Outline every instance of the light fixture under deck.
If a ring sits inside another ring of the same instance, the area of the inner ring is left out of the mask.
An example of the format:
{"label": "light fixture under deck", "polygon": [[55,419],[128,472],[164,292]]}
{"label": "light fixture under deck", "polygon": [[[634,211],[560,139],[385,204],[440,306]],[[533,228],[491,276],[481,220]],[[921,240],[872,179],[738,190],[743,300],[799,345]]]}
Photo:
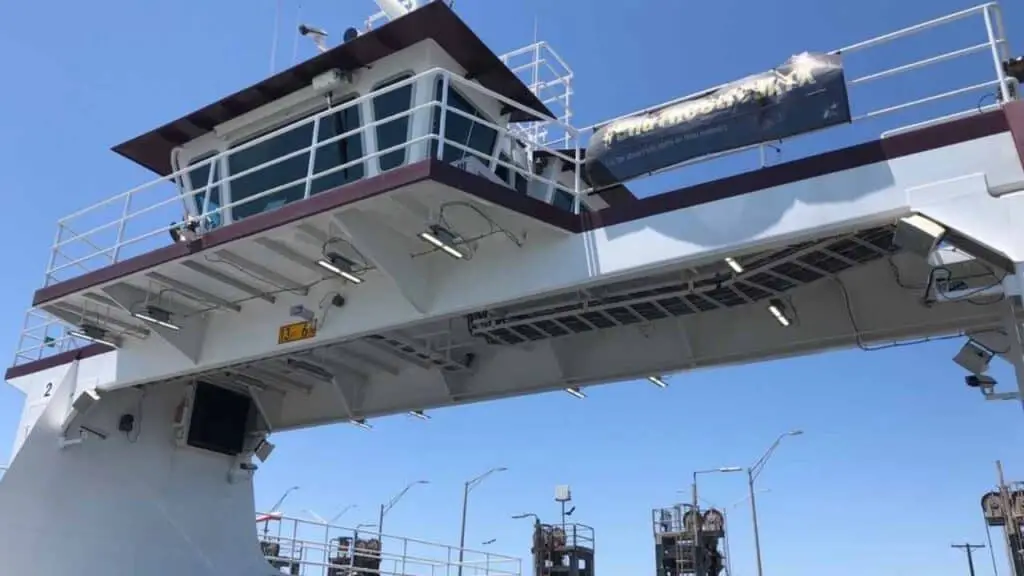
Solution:
{"label": "light fixture under deck", "polygon": [[731,257],[726,257],[725,260],[726,264],[737,274],[743,273],[744,269],[740,263],[735,259]]}
{"label": "light fixture under deck", "polygon": [[654,375],[647,377],[647,380],[656,386],[660,388],[667,388],[668,384],[667,383],[662,376]]}
{"label": "light fixture under deck", "polygon": [[337,275],[354,284],[360,284],[364,280],[355,273],[356,267],[354,262],[347,258],[335,252],[328,252],[321,259],[316,262],[319,266]]}
{"label": "light fixture under deck", "polygon": [[583,399],[587,397],[579,387],[569,387],[564,390],[572,396],[579,399]]}
{"label": "light fixture under deck", "polygon": [[176,331],[180,330],[180,326],[172,322],[171,313],[168,311],[159,307],[150,305],[145,307],[142,311],[138,311],[132,312],[132,316],[140,320],[172,330]]}
{"label": "light fixture under deck", "polygon": [[367,430],[371,430],[373,426],[367,423],[365,419],[357,419],[351,421],[352,424],[362,429]]}
{"label": "light fixture under deck", "polygon": [[456,247],[463,241],[460,237],[440,225],[431,225],[427,230],[420,233],[419,236],[422,240],[443,251],[450,256],[456,259],[463,259],[467,256]]}
{"label": "light fixture under deck", "polygon": [[792,322],[790,318],[787,316],[785,304],[779,299],[773,299],[769,301],[768,310],[779,323],[784,327],[790,326]]}
{"label": "light fixture under deck", "polygon": [[409,415],[418,418],[422,420],[430,420],[431,416],[427,414],[422,410],[414,410],[409,412]]}
{"label": "light fixture under deck", "polygon": [[90,324],[83,324],[76,330],[71,330],[67,333],[73,337],[92,342],[109,346],[113,348],[117,348],[117,344],[108,339],[108,334],[106,330],[97,326]]}

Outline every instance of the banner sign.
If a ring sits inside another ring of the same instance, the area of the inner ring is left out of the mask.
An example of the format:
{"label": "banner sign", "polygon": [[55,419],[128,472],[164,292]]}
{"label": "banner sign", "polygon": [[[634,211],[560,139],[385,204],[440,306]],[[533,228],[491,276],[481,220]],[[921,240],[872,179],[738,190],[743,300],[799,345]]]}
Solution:
{"label": "banner sign", "polygon": [[596,188],[605,187],[703,156],[777,140],[852,121],[841,58],[837,55],[803,53],[791,57],[778,68],[744,78],[687,100],[609,123],[595,131],[586,149],[586,169],[589,182]]}

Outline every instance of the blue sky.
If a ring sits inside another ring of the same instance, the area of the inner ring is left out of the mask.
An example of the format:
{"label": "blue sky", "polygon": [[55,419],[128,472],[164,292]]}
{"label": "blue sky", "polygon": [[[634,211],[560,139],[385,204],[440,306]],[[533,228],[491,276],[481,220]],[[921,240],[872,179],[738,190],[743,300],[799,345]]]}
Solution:
{"label": "blue sky", "polygon": [[[963,554],[948,547],[954,541],[984,542],[978,499],[994,483],[994,459],[1002,458],[1011,477],[1024,472],[1018,449],[1024,439],[1024,415],[1018,403],[987,404],[962,384],[962,376],[949,359],[960,343],[947,342],[876,352],[851,351],[680,375],[663,391],[641,382],[601,387],[582,402],[558,393],[439,411],[429,423],[401,416],[378,421],[370,433],[343,424],[281,435],[278,450],[257,477],[257,505],[266,508],[290,485],[302,486],[285,503],[286,512],[312,508],[327,517],[352,502],[351,523],[375,521],[374,507],[413,480],[427,478],[389,514],[386,531],[454,543],[458,538],[461,482],[495,465],[511,469],[490,479],[471,496],[468,545],[495,538],[494,551],[526,556],[529,526],[508,516],[527,511],[555,519],[554,485],[572,484],[580,521],[596,526],[600,574],[652,574],[651,508],[679,500],[693,469],[750,464],[780,432],[801,427],[807,434],[787,440],[759,482],[772,491],[759,497],[766,573],[794,576],[926,573],[935,576],[963,573]],[[31,291],[40,286],[57,218],[150,179],[107,148],[259,80],[268,72],[274,10],[272,0],[199,2],[169,1],[85,3],[40,0],[8,4],[0,21],[0,50],[7,87],[0,110],[0,165],[9,224],[0,233],[12,274],[0,287],[0,350],[13,350]],[[963,0],[932,0],[929,4],[875,0],[839,4],[807,0],[687,2],[680,0],[520,0],[513,2],[458,0],[455,8],[499,54],[530,42],[536,16],[541,37],[551,42],[576,70],[576,124],[585,125],[774,66],[795,52],[836,48],[971,5]],[[978,19],[970,27],[955,27],[847,64],[852,71],[883,68],[981,41]],[[991,71],[978,58],[945,73],[853,97],[861,111],[939,91],[942,82],[970,83]],[[374,9],[370,1],[305,0],[302,19],[337,32],[361,21]],[[787,146],[782,159],[869,136],[891,126],[888,121],[819,134]],[[753,575],[753,552],[747,507],[732,512],[734,569],[739,576]],[[743,498],[746,486],[738,475],[705,477],[700,490],[708,500],[723,505]],[[0,453],[10,447],[22,400],[15,390],[0,388]],[[297,2],[285,0],[277,62],[290,61]],[[692,168],[673,180],[703,179],[738,165]],[[1011,37],[1024,9],[1012,2],[1005,9]],[[991,573],[987,553],[977,561],[979,574]]]}

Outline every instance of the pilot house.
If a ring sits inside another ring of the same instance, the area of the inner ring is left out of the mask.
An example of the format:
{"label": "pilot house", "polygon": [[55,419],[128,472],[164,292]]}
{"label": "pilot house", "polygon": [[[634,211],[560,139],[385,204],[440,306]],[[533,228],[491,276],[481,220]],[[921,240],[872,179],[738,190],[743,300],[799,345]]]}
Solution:
{"label": "pilot house", "polygon": [[[510,193],[522,194],[573,213],[578,184],[573,150],[538,150],[532,143],[515,137],[517,125],[549,120],[554,115],[444,2],[433,2],[370,31],[346,30],[343,42],[333,47],[322,46],[320,55],[175,121],[115,147],[115,151],[163,176],[182,171],[178,183],[192,227],[207,231],[249,218],[336,188],[434,158],[507,187]],[[581,201],[583,210],[604,207],[597,196]]]}

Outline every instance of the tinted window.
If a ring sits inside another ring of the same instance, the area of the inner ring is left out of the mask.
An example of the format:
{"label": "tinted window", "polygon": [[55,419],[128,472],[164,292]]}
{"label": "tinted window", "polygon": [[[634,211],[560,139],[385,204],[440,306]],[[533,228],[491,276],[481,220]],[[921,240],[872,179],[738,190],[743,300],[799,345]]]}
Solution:
{"label": "tinted window", "polygon": [[[191,191],[202,189],[210,183],[210,171],[212,165],[214,174],[211,182],[216,182],[219,178],[218,170],[219,160],[199,166],[194,166],[214,156],[209,154],[204,156],[198,157],[189,162],[190,169],[188,173],[188,178]],[[209,189],[210,197],[209,203],[205,205],[207,191],[203,191],[194,195],[197,214],[216,211],[221,205],[220,190],[220,185],[216,184]],[[209,225],[216,227],[222,222],[220,213],[209,216]]]}
{"label": "tinted window", "polygon": [[[379,120],[410,109],[412,102],[412,85],[409,84],[373,98],[372,103],[374,119]],[[390,121],[377,125],[375,131],[378,151],[402,144],[408,140],[409,122],[409,115],[407,114]],[[380,170],[385,171],[403,165],[406,161],[407,147],[403,147],[378,157]],[[378,87],[378,89],[393,85],[410,77],[404,75]]]}
{"label": "tinted window", "polygon": [[[481,153],[480,159],[485,165],[489,165],[489,158],[492,154],[497,140],[497,131],[454,112],[446,114],[445,123],[445,144],[442,161],[448,163],[458,160],[470,153],[456,146],[448,146],[452,141]],[[455,108],[476,118],[485,119],[472,103],[449,84],[447,104],[449,108]],[[434,107],[432,133],[439,134],[440,129],[441,107]],[[443,79],[438,78],[435,85],[435,100],[442,101]],[[435,140],[431,146],[432,156],[436,157],[438,144]]]}
{"label": "tinted window", "polygon": [[[272,188],[298,180],[295,184],[251,202],[235,206],[232,211],[233,219],[238,220],[266,211],[303,198],[305,187],[304,179],[308,169],[308,154],[301,154],[230,181],[230,186],[232,202],[243,201]],[[237,174],[306,147],[312,143],[312,124],[308,123],[287,131],[249,148],[235,152],[228,157],[228,164],[231,175]]]}
{"label": "tinted window", "polygon": [[[517,170],[511,170],[507,167],[499,163],[494,170],[497,176],[511,186],[517,191],[523,194],[527,194],[527,179]],[[499,160],[512,165],[511,159],[503,152],[499,154]],[[510,171],[513,177],[510,180]]]}
{"label": "tinted window", "polygon": [[[314,175],[363,157],[364,153],[361,133],[356,133],[337,141],[320,147],[317,150],[314,168]],[[318,131],[318,143],[356,129],[361,125],[359,105],[352,105],[336,113],[321,118]],[[363,178],[365,173],[364,163],[360,162],[351,166],[314,179],[311,188],[311,194],[316,194],[320,192],[338,187]]]}
{"label": "tinted window", "polygon": [[554,194],[552,201],[553,205],[566,211],[573,212],[574,199],[572,195],[563,190],[557,189]]}

